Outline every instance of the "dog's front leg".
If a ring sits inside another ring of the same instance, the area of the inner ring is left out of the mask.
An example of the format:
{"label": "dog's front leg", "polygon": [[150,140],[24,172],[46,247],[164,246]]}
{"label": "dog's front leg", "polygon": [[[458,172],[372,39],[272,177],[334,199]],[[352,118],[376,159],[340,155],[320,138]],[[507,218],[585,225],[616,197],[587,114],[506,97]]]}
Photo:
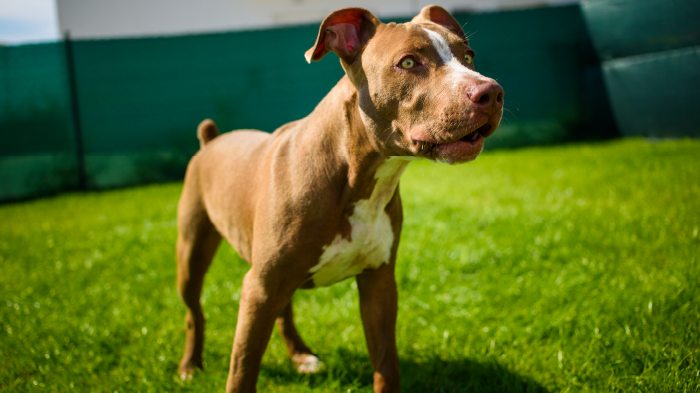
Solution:
{"label": "dog's front leg", "polygon": [[230,393],[255,392],[261,360],[271,335],[275,320],[280,312],[291,299],[294,289],[280,288],[270,285],[253,268],[246,275],[243,281],[239,311],[226,390]]}
{"label": "dog's front leg", "polygon": [[357,281],[360,298],[361,315],[371,362],[374,373],[374,393],[385,392],[400,392],[400,379],[399,364],[396,346],[395,331],[397,312],[397,302],[398,298],[393,263],[381,266],[378,270],[368,270],[357,276]]}

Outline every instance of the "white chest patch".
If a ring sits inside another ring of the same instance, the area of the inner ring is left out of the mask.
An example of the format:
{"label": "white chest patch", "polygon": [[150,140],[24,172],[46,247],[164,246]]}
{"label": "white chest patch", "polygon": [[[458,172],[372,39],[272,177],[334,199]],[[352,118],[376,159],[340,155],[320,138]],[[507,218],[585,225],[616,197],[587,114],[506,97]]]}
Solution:
{"label": "white chest patch", "polygon": [[318,264],[310,270],[314,284],[318,287],[330,285],[349,277],[359,274],[367,268],[375,269],[390,261],[391,251],[394,239],[390,216],[384,210],[394,194],[400,177],[410,161],[392,157],[379,166],[375,174],[376,183],[369,199],[358,200],[354,207],[353,214],[348,218],[351,228],[351,236],[349,240],[338,234],[334,239],[331,244],[324,246],[323,251]]}

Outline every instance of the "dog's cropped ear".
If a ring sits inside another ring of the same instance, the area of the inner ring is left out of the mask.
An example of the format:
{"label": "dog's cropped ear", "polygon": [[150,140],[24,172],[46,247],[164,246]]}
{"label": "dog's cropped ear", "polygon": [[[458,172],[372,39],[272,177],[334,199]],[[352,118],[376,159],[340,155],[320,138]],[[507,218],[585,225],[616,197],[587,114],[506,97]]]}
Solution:
{"label": "dog's cropped ear", "polygon": [[345,63],[350,64],[354,61],[355,57],[374,35],[376,31],[376,27],[381,23],[373,14],[366,10],[361,8],[344,8],[333,12],[325,18],[320,27],[315,45],[305,53],[305,57],[308,63],[322,59],[330,50],[336,53]]}
{"label": "dog's cropped ear", "polygon": [[432,22],[444,27],[466,40],[466,36],[461,26],[450,13],[440,6],[434,5],[429,5],[424,7],[418,15],[413,18],[411,22],[416,23]]}

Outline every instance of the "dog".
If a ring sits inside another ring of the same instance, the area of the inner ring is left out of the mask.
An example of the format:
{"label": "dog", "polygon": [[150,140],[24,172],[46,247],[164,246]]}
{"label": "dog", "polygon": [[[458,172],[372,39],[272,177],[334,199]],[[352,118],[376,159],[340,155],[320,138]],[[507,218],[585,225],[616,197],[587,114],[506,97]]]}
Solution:
{"label": "dog", "polygon": [[359,294],[361,315],[373,372],[375,392],[400,392],[399,362],[395,339],[397,295],[394,270],[403,217],[398,181],[410,161],[424,159],[451,164],[473,161],[481,152],[485,140],[499,127],[503,110],[504,91],[497,82],[474,71],[474,54],[459,23],[443,8],[433,5],[424,7],[410,23],[384,24],[363,8],[344,8],[331,13],[322,23],[314,46],[305,53],[306,62],[319,61],[329,52],[336,53],[346,74],[307,117],[282,126],[271,134],[254,130],[239,130],[221,135],[211,120],[202,121],[197,132],[201,148],[188,165],[178,211],[178,291],[186,307],[187,338],[179,372],[184,379],[203,366],[204,320],[200,299],[204,276],[223,236],[251,267],[242,281],[240,304],[227,383],[227,392],[255,392],[262,357],[276,323],[295,368],[302,373],[317,372],[322,364],[300,337],[293,322],[292,295],[296,290],[327,286],[355,275]]}

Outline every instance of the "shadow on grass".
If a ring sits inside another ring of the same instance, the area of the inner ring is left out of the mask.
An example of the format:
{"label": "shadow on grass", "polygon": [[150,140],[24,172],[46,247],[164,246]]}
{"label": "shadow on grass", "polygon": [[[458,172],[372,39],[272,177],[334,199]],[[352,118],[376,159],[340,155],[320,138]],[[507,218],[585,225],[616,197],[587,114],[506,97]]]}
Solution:
{"label": "shadow on grass", "polygon": [[[403,392],[497,392],[517,393],[549,392],[545,388],[530,378],[513,373],[496,362],[478,362],[471,359],[449,360],[440,359],[437,355],[433,354],[420,360],[408,359],[404,358],[400,360],[402,387]],[[341,349],[323,360],[327,367],[326,371],[313,375],[299,375],[294,371],[289,363],[285,364],[263,366],[261,374],[281,385],[302,383],[310,388],[327,388],[329,381],[335,382],[341,387],[353,386],[364,391],[371,391],[373,379],[369,358],[366,354],[362,354],[345,349]]]}

